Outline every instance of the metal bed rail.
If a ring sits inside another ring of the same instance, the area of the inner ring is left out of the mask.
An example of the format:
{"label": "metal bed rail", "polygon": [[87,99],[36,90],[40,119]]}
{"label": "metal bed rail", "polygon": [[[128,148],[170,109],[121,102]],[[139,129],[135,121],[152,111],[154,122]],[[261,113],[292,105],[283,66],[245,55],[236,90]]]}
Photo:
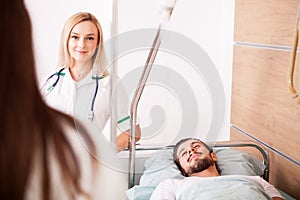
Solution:
{"label": "metal bed rail", "polygon": [[263,159],[262,161],[265,166],[264,172],[263,174],[263,178],[267,181],[269,181],[269,157],[267,151],[262,148],[262,147],[257,144],[251,143],[231,143],[225,144],[219,143],[221,144],[216,144],[212,147],[214,148],[223,147],[252,147],[257,149],[261,154]]}
{"label": "metal bed rail", "polygon": [[129,168],[128,187],[130,188],[134,186],[134,182],[135,176],[134,178],[135,165],[134,158],[135,160],[136,138],[135,140],[136,134],[137,112],[138,104],[146,83],[151,70],[158,51],[161,43],[161,30],[166,23],[170,18],[172,14],[176,1],[177,0],[171,0],[164,2],[162,2],[162,13],[163,17],[161,22],[158,28],[157,33],[154,40],[146,61],[144,69],[141,76],[136,90],[134,94],[130,109],[130,127],[131,125],[130,133],[129,152],[130,150],[129,159]]}

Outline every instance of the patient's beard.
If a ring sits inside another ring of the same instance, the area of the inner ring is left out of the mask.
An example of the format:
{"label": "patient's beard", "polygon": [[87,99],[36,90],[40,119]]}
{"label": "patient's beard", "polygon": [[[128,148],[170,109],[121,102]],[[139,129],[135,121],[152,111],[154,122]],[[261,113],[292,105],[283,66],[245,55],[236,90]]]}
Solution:
{"label": "patient's beard", "polygon": [[195,160],[195,161],[194,165],[190,166],[190,168],[187,172],[188,175],[192,175],[191,174],[200,172],[205,170],[209,168],[209,167],[214,165],[214,162],[210,155],[202,159],[199,159]]}

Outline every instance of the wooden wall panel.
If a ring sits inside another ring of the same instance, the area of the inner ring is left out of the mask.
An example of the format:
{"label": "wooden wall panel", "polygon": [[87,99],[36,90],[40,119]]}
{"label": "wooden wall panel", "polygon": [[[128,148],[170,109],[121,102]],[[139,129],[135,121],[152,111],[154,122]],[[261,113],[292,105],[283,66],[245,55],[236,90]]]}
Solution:
{"label": "wooden wall panel", "polygon": [[292,98],[287,87],[287,68],[289,61],[289,51],[282,51],[267,49],[263,49],[248,47],[244,47],[234,46],[234,62],[233,75],[231,123],[258,138],[275,148],[300,162],[300,105],[295,102]]}
{"label": "wooden wall panel", "polygon": [[294,36],[294,31],[296,27],[296,17],[297,9],[299,4],[299,0],[236,0],[235,25],[235,33],[234,40],[240,42],[248,42],[266,44],[278,45],[291,46],[293,40],[292,39]]}
{"label": "wooden wall panel", "polygon": [[[284,158],[279,156],[275,153],[269,150],[268,152],[270,160],[270,183],[274,185],[281,190],[289,194],[293,194],[293,198],[300,199],[300,192],[299,188],[300,182],[300,168],[294,164],[290,162]],[[232,128],[231,129],[231,140],[234,141],[244,141],[242,140],[248,141],[252,139],[244,135],[238,131]]]}
{"label": "wooden wall panel", "polygon": [[[231,119],[232,127],[238,127],[242,133],[247,133],[258,140],[270,150],[271,165],[270,180],[275,186],[287,192],[296,198],[300,200],[299,186],[300,168],[299,164],[300,160],[300,105],[292,98],[287,85],[287,75],[290,56],[296,25],[296,15],[300,0],[236,0],[235,12],[234,49],[232,86]],[[298,92],[300,91],[300,55],[298,55],[296,68],[295,85]],[[235,131],[231,131],[231,140],[240,140],[241,138]],[[295,160],[292,162],[285,157]]]}

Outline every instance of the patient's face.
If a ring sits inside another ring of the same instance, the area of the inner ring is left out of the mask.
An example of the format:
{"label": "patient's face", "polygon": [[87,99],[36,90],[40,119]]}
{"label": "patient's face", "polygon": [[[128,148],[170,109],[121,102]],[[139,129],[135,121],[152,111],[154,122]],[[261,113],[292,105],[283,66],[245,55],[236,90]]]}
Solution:
{"label": "patient's face", "polygon": [[210,166],[214,166],[214,161],[215,163],[214,157],[213,159],[210,152],[203,144],[203,143],[197,140],[190,140],[183,143],[179,146],[177,151],[177,155],[179,159],[179,162],[181,166],[185,171],[188,175],[195,173],[200,172],[210,167]]}

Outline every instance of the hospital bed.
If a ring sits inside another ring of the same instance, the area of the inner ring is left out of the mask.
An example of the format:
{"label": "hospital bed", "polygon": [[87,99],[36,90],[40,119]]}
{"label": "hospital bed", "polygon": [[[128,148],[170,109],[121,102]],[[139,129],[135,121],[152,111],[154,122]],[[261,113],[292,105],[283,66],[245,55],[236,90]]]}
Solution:
{"label": "hospital bed", "polygon": [[[119,155],[121,159],[124,158],[129,161],[128,172],[128,189],[126,193],[128,200],[145,200],[149,199],[156,186],[162,181],[169,178],[183,178],[173,161],[172,154],[174,145],[162,147],[146,147],[136,146],[135,136],[136,136],[135,124],[137,124],[137,112],[138,104],[149,75],[162,40],[161,32],[172,13],[176,0],[169,0],[168,3],[163,5],[163,19],[158,29],[151,48],[136,90],[132,102],[130,110],[130,143],[129,150],[121,152]],[[260,176],[267,181],[269,181],[269,163],[270,163],[267,151],[258,144],[251,142],[241,142],[237,143],[229,142],[221,142],[223,143],[207,144],[211,146],[218,157],[218,165],[221,170],[221,175],[241,175]],[[288,200],[294,199],[283,191],[279,190],[283,197]]]}
{"label": "hospital bed", "polygon": [[[129,188],[126,192],[127,198],[130,200],[145,200],[149,199],[156,186],[162,181],[169,178],[176,178],[180,179],[183,178],[176,166],[173,162],[172,153],[174,145],[162,147],[143,147],[137,146],[134,159],[131,160],[130,166],[135,166],[135,171],[132,173],[129,169]],[[240,142],[222,142],[211,145],[218,157],[218,164],[221,171],[221,175],[243,175],[260,176],[267,181],[269,181],[269,166],[270,162],[267,151],[258,144],[253,142],[245,141]],[[279,190],[283,197],[288,200],[294,199],[283,191]],[[130,151],[125,151],[120,154],[129,155]]]}

